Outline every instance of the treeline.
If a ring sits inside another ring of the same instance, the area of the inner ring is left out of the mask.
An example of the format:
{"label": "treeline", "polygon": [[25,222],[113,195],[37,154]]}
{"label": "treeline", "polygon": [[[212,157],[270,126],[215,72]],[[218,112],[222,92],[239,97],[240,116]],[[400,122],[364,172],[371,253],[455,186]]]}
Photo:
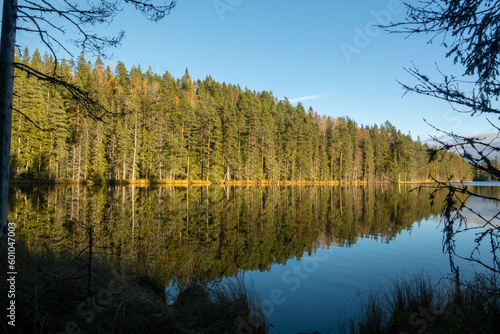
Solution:
{"label": "treeline", "polygon": [[[473,176],[471,169],[459,156],[442,152],[440,157],[429,164],[426,152],[430,147],[403,134],[388,122],[382,125],[358,126],[352,119],[321,116],[300,104],[293,106],[287,99],[279,100],[267,91],[257,92],[224,83],[218,83],[209,76],[202,80],[194,80],[187,71],[182,78],[176,79],[167,72],[161,76],[149,69],[144,73],[140,67],[133,67],[129,70],[119,60],[115,69],[105,65],[99,57],[93,64],[85,59],[82,53],[77,60],[62,60],[55,69],[55,74],[85,91],[110,112],[104,113],[95,110],[94,116],[102,117],[104,122],[91,117],[67,91],[57,86],[44,84],[20,71],[16,71],[14,109],[12,139],[11,177],[15,179],[60,179],[105,181],[110,180],[200,180],[218,182],[223,180],[356,181],[427,181],[430,175],[437,179],[471,180]],[[43,56],[36,50],[32,55],[26,49],[17,60],[43,73],[54,75],[54,60],[48,53]]]}
{"label": "treeline", "polygon": [[[432,188],[424,188],[420,191],[410,191],[412,186],[381,185],[336,187],[330,186],[250,187],[137,187],[77,186],[53,187],[19,187],[10,192],[9,221],[13,221],[33,252],[54,254],[65,253],[78,257],[79,261],[85,261],[89,255],[80,255],[87,250],[92,239],[93,254],[110,262],[119,261],[133,266],[139,263],[148,264],[160,271],[163,279],[187,279],[193,275],[199,279],[213,280],[223,274],[230,276],[242,270],[267,270],[272,264],[284,264],[291,258],[299,259],[307,252],[314,252],[320,247],[340,246],[351,247],[361,238],[373,238],[389,244],[401,231],[411,229],[414,222],[439,215],[442,207],[430,204],[429,197]],[[443,202],[447,193],[439,192],[435,199],[436,203]]]}
{"label": "treeline", "polygon": [[[478,169],[475,170],[474,180],[478,181],[491,182],[498,182],[500,181],[500,177],[496,177],[491,173]],[[498,156],[495,156],[490,162],[490,166],[497,169],[498,170],[500,170],[500,161]],[[485,170],[489,170],[488,164],[484,163],[483,162],[483,166]]]}

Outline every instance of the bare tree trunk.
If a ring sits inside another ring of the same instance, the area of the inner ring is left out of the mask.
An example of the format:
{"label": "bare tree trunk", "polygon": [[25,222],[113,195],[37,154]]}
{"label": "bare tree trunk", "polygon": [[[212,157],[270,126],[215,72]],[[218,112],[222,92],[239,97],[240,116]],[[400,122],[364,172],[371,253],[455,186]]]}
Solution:
{"label": "bare tree trunk", "polygon": [[[343,149],[341,149],[340,152],[340,159],[339,176],[339,180],[341,184],[342,182],[342,171],[343,163],[342,165],[343,161],[342,162],[343,158]],[[342,143],[341,144],[342,146]]]}
{"label": "bare tree trunk", "polygon": [[260,179],[263,180],[264,178],[264,136],[262,136],[261,141],[261,162],[260,166],[261,168],[261,172]]}
{"label": "bare tree trunk", "polygon": [[[181,127],[181,142],[180,140],[181,145],[179,146],[180,152],[180,159],[176,160],[178,161],[176,164],[178,169],[179,169],[177,173],[180,174],[181,174],[182,168],[182,164],[184,160],[184,122],[183,120]],[[188,154],[188,166],[189,164],[189,152]],[[189,165],[187,168],[187,174],[189,171]],[[173,154],[172,152],[172,156],[173,158]],[[188,175],[187,178],[188,179],[189,179]],[[171,179],[173,179],[172,176]]]}
{"label": "bare tree trunk", "polygon": [[331,146],[331,159],[330,174],[330,181],[333,181],[333,165],[334,167],[333,162],[333,143]]}
{"label": "bare tree trunk", "polygon": [[77,180],[79,181],[81,180],[82,172],[81,164],[82,158],[82,145],[80,142],[78,149],[78,165]]}
{"label": "bare tree trunk", "polygon": [[[171,137],[170,158],[170,180],[172,180],[173,170],[173,149],[174,145],[173,138],[173,133],[172,133]],[[160,178],[161,180],[161,177]]]}
{"label": "bare tree trunk", "polygon": [[123,173],[122,178],[124,180],[126,180],[126,153],[124,154],[123,163],[123,171],[122,175]]}
{"label": "bare tree trunk", "polygon": [[73,153],[72,160],[72,180],[75,180],[75,167],[76,163],[75,165],[76,155],[76,144],[74,144],[72,149]]}
{"label": "bare tree trunk", "polygon": [[366,182],[367,180],[367,170],[368,158],[365,159],[364,174],[363,181]]}
{"label": "bare tree trunk", "polygon": [[208,154],[207,161],[207,170],[206,181],[209,181],[210,162],[210,150],[211,136],[211,132],[209,127],[209,135],[207,149],[207,156]]}
{"label": "bare tree trunk", "polygon": [[11,136],[14,73],[15,36],[16,32],[17,6],[17,0],[4,0],[3,7],[2,28],[0,46],[0,237],[3,237],[7,230],[7,217],[8,195],[10,160]]}
{"label": "bare tree trunk", "polygon": [[[189,136],[188,143],[188,149],[187,166],[187,179],[189,182],[190,170],[190,152],[191,148],[190,141],[191,138]],[[190,125],[189,127],[189,135],[190,133]]]}
{"label": "bare tree trunk", "polygon": [[57,148],[56,148],[55,165],[55,178],[56,180],[59,179],[59,156],[57,152]]}
{"label": "bare tree trunk", "polygon": [[134,144],[133,157],[132,176],[132,181],[135,181],[136,160],[137,146],[137,111],[136,114],[135,122],[134,139]]}

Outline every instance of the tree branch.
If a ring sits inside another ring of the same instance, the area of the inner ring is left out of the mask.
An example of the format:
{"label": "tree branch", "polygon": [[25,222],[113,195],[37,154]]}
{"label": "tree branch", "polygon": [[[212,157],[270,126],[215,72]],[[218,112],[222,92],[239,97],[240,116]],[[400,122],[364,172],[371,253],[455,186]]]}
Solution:
{"label": "tree branch", "polygon": [[77,87],[58,77],[50,76],[38,71],[27,65],[20,63],[15,62],[15,67],[20,70],[25,72],[29,75],[31,75],[44,82],[55,85],[61,87],[65,89],[71,94],[72,98],[82,105],[92,118],[97,120],[104,121],[103,115],[107,114],[115,116],[120,114],[112,113],[103,106],[100,103],[89,97],[88,93]]}
{"label": "tree branch", "polygon": [[12,110],[17,112],[23,116],[37,128],[42,131],[45,132],[49,130],[45,129],[42,128],[38,125],[26,115],[22,112],[19,110],[15,108],[12,109]]}

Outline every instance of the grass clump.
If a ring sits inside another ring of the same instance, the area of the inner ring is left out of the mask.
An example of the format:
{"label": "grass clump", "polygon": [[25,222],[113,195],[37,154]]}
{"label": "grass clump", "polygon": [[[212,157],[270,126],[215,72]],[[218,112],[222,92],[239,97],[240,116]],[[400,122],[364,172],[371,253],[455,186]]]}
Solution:
{"label": "grass clump", "polygon": [[253,333],[257,334],[262,333],[267,333],[268,328],[266,324],[266,320],[257,298],[257,296],[253,289],[250,289],[240,276],[220,282],[213,283],[208,286],[195,281],[191,281],[181,289],[173,305],[174,310],[180,320],[181,328],[178,329],[180,333],[198,333],[197,329],[202,328],[207,329],[202,333]]}
{"label": "grass clump", "polygon": [[496,333],[500,327],[500,296],[498,286],[498,277],[494,275],[476,274],[473,278],[466,282],[459,283],[442,280],[434,285],[430,277],[423,275],[416,275],[412,278],[395,281],[390,290],[376,293],[370,293],[366,304],[358,315],[341,322],[340,332],[353,334],[378,333]]}
{"label": "grass clump", "polygon": [[[55,255],[48,253],[32,253],[24,243],[18,242],[16,246],[16,258],[17,270],[15,286],[15,328],[8,324],[9,318],[3,316],[0,321],[0,333],[149,333],[238,333],[242,326],[251,326],[251,333],[267,333],[267,327],[264,318],[254,294],[238,279],[224,284],[209,286],[194,282],[185,287],[177,297],[174,305],[167,305],[164,286],[154,272],[123,270],[123,266],[113,265],[95,258],[92,262],[92,269],[90,277],[87,263],[66,255]],[[7,252],[5,242],[0,241],[0,270],[7,273]],[[0,298],[0,308],[6,310],[10,302],[8,298]],[[0,282],[1,291],[9,291],[8,283],[5,279]]]}

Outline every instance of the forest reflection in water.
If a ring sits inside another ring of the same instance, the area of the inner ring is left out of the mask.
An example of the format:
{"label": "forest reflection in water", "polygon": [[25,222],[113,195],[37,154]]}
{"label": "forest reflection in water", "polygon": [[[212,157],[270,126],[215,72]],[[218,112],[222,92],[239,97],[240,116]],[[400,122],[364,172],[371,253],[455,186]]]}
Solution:
{"label": "forest reflection in water", "polygon": [[[375,284],[377,288],[404,274],[427,272],[438,280],[451,271],[449,259],[442,251],[443,231],[438,222],[447,191],[439,192],[431,206],[432,185],[381,185],[343,186],[193,187],[116,187],[107,186],[21,187],[11,189],[9,201],[9,220],[16,223],[17,233],[33,254],[55,256],[60,253],[69,254],[79,267],[91,273],[90,254],[114,265],[121,264],[129,273],[138,277],[151,277],[169,293],[175,293],[179,285],[193,279],[207,283],[237,274],[255,287],[268,323],[274,326],[270,333],[334,332],[335,322],[340,317],[358,312],[360,299]],[[471,198],[466,202],[483,214],[493,216],[500,210],[498,202],[480,198]],[[470,190],[491,198],[500,198],[500,187],[495,184],[468,185]],[[473,232],[456,235],[460,250],[469,251],[475,247]],[[468,225],[479,226],[481,220],[466,212]],[[469,270],[462,261],[460,265],[461,278]],[[483,255],[491,253],[491,249],[484,249]]]}
{"label": "forest reflection in water", "polygon": [[255,270],[266,271],[272,264],[284,264],[290,259],[298,259],[322,246],[352,247],[360,238],[374,238],[389,244],[402,230],[411,228],[413,223],[439,214],[440,200],[436,200],[437,205],[430,206],[428,190],[412,191],[414,185],[372,185],[366,186],[321,187],[315,186],[263,187],[104,187],[100,186],[28,187],[10,190],[9,218],[17,223],[19,235],[23,235],[32,251],[78,254],[88,246],[90,227],[94,234],[93,247],[95,254],[105,259],[132,263],[153,264],[165,281],[186,279],[193,276],[203,281],[208,281],[221,276],[231,276],[240,271]]}

